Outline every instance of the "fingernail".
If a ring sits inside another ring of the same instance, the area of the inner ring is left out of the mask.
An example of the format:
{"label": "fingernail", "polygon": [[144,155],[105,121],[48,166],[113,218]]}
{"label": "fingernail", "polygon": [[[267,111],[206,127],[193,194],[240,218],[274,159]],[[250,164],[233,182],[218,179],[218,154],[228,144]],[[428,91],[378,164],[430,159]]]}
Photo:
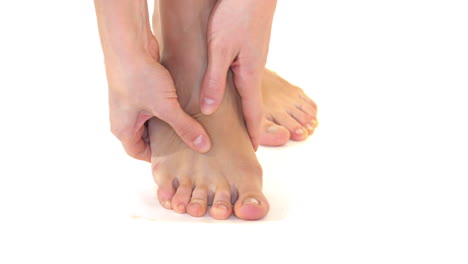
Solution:
{"label": "fingernail", "polygon": [[212,114],[214,110],[214,106],[215,100],[211,99],[212,98],[205,97],[203,100],[203,104],[201,108],[203,114],[207,115]]}
{"label": "fingernail", "polygon": [[259,201],[257,199],[253,198],[248,198],[244,200],[243,205],[248,204],[253,204],[258,205],[259,203]]}
{"label": "fingernail", "polygon": [[203,135],[199,135],[193,142],[193,143],[198,150],[202,152],[204,152],[208,151],[209,147]]}
{"label": "fingernail", "polygon": [[205,97],[204,100],[204,104],[207,105],[213,105],[215,101],[214,100],[207,97]]}

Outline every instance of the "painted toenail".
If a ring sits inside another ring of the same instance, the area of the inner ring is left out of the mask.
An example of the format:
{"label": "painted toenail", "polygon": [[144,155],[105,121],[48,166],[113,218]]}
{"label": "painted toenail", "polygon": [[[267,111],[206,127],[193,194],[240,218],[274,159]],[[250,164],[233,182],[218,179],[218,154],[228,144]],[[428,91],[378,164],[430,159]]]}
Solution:
{"label": "painted toenail", "polygon": [[303,135],[304,134],[304,130],[301,128],[302,129],[298,129],[294,132],[298,135]]}
{"label": "painted toenail", "polygon": [[162,206],[167,209],[170,209],[171,208],[171,204],[170,201],[162,201]]}
{"label": "painted toenail", "polygon": [[267,129],[267,132],[270,133],[274,133],[278,131],[279,127],[275,125],[271,125],[273,126],[269,126]]}
{"label": "painted toenail", "polygon": [[257,199],[253,198],[248,198],[246,199],[245,199],[243,203],[244,205],[247,204],[253,204],[258,205],[259,203],[259,201]]}

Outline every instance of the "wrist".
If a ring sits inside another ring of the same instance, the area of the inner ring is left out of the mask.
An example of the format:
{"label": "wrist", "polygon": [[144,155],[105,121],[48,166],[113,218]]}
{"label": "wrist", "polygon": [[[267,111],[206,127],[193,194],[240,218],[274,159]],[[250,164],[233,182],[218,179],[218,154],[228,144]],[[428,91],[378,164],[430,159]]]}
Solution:
{"label": "wrist", "polygon": [[145,0],[95,0],[96,11],[103,53],[107,65],[132,65],[145,58],[152,57],[158,61],[158,44],[150,29],[147,5]]}
{"label": "wrist", "polygon": [[129,45],[125,45],[121,42],[118,47],[109,47],[103,48],[104,58],[106,68],[114,68],[116,67],[125,69],[126,71],[137,70],[140,66],[149,62],[157,62],[159,57],[159,51],[158,44],[155,38],[152,37],[146,41],[137,42],[137,41],[130,42]]}

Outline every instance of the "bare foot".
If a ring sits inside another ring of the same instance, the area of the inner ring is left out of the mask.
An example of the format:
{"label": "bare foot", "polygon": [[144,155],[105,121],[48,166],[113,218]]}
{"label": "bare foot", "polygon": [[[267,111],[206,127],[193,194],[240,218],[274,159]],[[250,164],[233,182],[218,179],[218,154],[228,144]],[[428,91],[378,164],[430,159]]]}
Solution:
{"label": "bare foot", "polygon": [[[317,106],[300,88],[291,84],[272,71],[265,69],[264,77],[262,83],[262,91],[264,103],[265,117],[260,142],[261,145],[270,146],[280,146],[285,144],[291,139],[297,141],[305,140],[308,136],[312,135],[318,124],[316,115],[317,113]],[[153,30],[158,40],[165,39],[161,29],[161,15],[159,7],[159,0],[155,0],[153,18]],[[160,43],[161,51],[164,51],[164,43]]]}
{"label": "bare foot", "polygon": [[208,1],[164,1],[160,2],[162,29],[165,48],[162,55],[162,63],[168,68],[175,82],[179,99],[185,111],[196,119],[204,126],[212,140],[212,148],[207,154],[200,154],[189,149],[166,123],[155,118],[150,120],[148,128],[151,146],[153,175],[158,187],[158,197],[163,207],[173,210],[178,213],[187,213],[196,217],[205,215],[207,210],[214,219],[226,219],[233,213],[239,218],[249,220],[259,219],[265,216],[270,207],[262,191],[262,172],[245,127],[241,112],[239,97],[234,86],[231,74],[229,74],[225,96],[218,111],[210,116],[201,115],[198,101],[201,82],[207,63],[206,38],[206,26],[211,9],[216,1]]}
{"label": "bare foot", "polygon": [[263,77],[262,87],[265,115],[264,128],[260,142],[261,145],[272,146],[280,146],[285,144],[290,139],[298,141],[304,140],[313,133],[318,124],[316,115],[317,113],[317,105],[304,93],[302,89],[291,84],[270,70],[266,69]]}

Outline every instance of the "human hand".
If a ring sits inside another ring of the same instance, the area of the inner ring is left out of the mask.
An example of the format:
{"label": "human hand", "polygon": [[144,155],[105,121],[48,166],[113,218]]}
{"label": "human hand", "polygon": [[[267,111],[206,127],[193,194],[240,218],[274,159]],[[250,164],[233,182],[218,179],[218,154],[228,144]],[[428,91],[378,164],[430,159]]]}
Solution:
{"label": "human hand", "polygon": [[159,62],[159,52],[157,42],[153,38],[150,55],[136,56],[130,61],[115,63],[106,63],[106,67],[109,86],[109,100],[111,131],[121,142],[129,155],[140,160],[150,161],[150,147],[145,122],[154,116],[168,123],[188,146],[199,153],[207,152],[211,146],[210,140],[204,128],[194,119],[183,111],[179,103],[174,83],[170,74]]}
{"label": "human hand", "polygon": [[262,109],[261,83],[268,52],[272,21],[276,5],[276,0],[244,0],[240,2],[236,0],[219,0],[211,15],[208,27],[207,41],[208,45],[208,64],[203,82],[200,101],[201,111],[205,114],[210,114],[216,111],[223,97],[228,69],[232,70],[234,74],[234,81],[241,98],[245,122],[254,148],[258,148],[261,122],[263,114]]}

